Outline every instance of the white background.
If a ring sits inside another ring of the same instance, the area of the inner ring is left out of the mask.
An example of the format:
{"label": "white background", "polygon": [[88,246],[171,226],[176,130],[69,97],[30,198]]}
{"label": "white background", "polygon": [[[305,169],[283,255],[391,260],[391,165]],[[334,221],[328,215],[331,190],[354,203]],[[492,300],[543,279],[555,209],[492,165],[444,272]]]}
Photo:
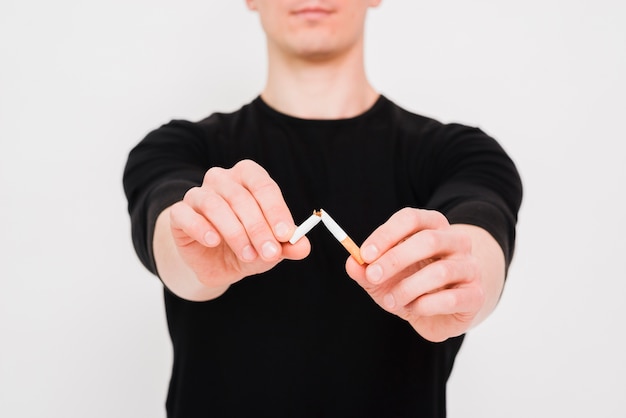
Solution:
{"label": "white background", "polygon": [[[243,0],[25,1],[1,0],[0,15],[0,417],[163,417],[171,357],[159,283],[141,267],[132,249],[121,177],[127,153],[148,131],[173,118],[199,119],[214,111],[233,111],[259,94],[265,78],[264,38],[256,15],[245,8]],[[626,80],[626,3],[620,0],[441,1],[387,0],[370,14],[367,36],[367,65],[372,82],[384,94],[406,108],[442,120],[477,125],[496,137],[516,161],[525,183],[525,199],[520,214],[518,247],[501,304],[492,317],[467,336],[448,387],[450,417],[626,417],[626,372],[624,326],[626,231],[624,193],[626,178],[623,156]]]}

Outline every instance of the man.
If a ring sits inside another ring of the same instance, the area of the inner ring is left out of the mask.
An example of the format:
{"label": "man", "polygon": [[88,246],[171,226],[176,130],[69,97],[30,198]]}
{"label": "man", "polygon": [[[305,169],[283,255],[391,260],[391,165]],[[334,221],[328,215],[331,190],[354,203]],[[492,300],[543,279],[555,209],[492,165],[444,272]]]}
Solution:
{"label": "man", "polygon": [[[368,10],[381,0],[246,0],[249,8],[258,12],[267,38],[268,80],[259,98],[230,115],[217,113],[200,122],[174,121],[150,133],[130,154],[124,176],[135,246],[142,262],[164,282],[168,324],[174,347],[174,363],[167,404],[169,417],[242,416],[310,416],[445,417],[445,386],[464,333],[487,317],[497,304],[513,251],[517,213],[523,192],[515,166],[499,145],[480,130],[455,124],[446,125],[405,111],[375,91],[367,80],[363,58],[364,21]],[[363,266],[350,256],[321,225],[293,245],[289,241],[297,225],[317,209],[325,209],[360,246]]]}

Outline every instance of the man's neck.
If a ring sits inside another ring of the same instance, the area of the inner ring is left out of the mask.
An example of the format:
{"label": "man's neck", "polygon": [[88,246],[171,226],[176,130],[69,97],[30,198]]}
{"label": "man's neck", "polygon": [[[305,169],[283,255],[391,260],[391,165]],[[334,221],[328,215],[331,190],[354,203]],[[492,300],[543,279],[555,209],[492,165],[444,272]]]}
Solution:
{"label": "man's neck", "polygon": [[307,60],[285,57],[270,48],[268,78],[266,86],[261,95],[264,101],[280,112],[296,117],[307,119],[340,119],[353,117],[363,113],[373,105],[379,96],[367,79],[364,67],[362,49],[357,49],[331,59]]}

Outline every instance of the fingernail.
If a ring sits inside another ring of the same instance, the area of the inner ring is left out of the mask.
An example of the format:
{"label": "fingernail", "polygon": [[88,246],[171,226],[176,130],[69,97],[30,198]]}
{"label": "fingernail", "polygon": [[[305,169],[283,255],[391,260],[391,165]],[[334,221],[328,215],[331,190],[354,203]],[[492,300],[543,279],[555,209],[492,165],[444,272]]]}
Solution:
{"label": "fingernail", "polygon": [[363,257],[366,262],[371,262],[375,260],[378,256],[379,252],[378,248],[374,245],[369,245],[365,247],[361,253],[362,258]]}
{"label": "fingernail", "polygon": [[274,230],[276,237],[281,238],[286,238],[289,232],[289,228],[286,223],[282,222],[280,222],[275,226]]}
{"label": "fingernail", "polygon": [[219,242],[219,235],[217,234],[213,231],[209,231],[204,235],[205,243],[209,246],[216,246]]}
{"label": "fingernail", "polygon": [[253,261],[256,257],[257,255],[255,251],[251,245],[246,245],[243,250],[242,253],[242,258],[246,261]]}
{"label": "fingernail", "polygon": [[385,308],[390,309],[396,308],[395,307],[396,304],[395,299],[392,294],[388,294],[384,296],[383,300],[383,304]]}
{"label": "fingernail", "polygon": [[266,241],[262,246],[262,254],[264,258],[269,259],[275,257],[278,252],[278,248],[273,242],[269,241]]}
{"label": "fingernail", "polygon": [[366,272],[368,280],[373,283],[379,283],[382,279],[383,275],[383,271],[381,266],[377,264],[375,264],[368,267]]}

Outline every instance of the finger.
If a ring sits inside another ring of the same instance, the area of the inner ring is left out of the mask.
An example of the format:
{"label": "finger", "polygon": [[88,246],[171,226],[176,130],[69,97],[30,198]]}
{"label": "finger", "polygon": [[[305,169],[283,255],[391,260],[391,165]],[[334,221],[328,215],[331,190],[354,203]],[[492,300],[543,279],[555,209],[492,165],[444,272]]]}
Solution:
{"label": "finger", "polygon": [[196,241],[208,247],[216,247],[221,241],[220,236],[206,218],[195,211],[187,204],[183,202],[178,202],[170,208],[170,223],[175,241],[178,246],[184,246],[194,241]]}
{"label": "finger", "polygon": [[415,270],[419,270],[424,265],[423,261],[445,257],[456,253],[467,254],[471,249],[471,242],[468,237],[450,229],[442,230],[429,229],[418,232],[386,251],[374,262],[368,266],[366,272],[368,280],[374,284],[380,284],[406,270],[411,266],[416,266]]}
{"label": "finger", "polygon": [[310,242],[307,237],[303,237],[294,244],[288,243],[282,243],[282,257],[285,259],[296,260],[300,260],[305,258],[310,254],[311,248]]}
{"label": "finger", "polygon": [[454,315],[465,321],[470,321],[480,309],[484,302],[484,295],[480,286],[466,286],[455,288],[442,290],[438,292],[422,296],[411,304],[408,308],[413,315],[421,317],[431,317],[439,315]]}
{"label": "finger", "polygon": [[265,261],[275,261],[281,256],[281,247],[266,219],[257,201],[254,197],[247,189],[236,183],[227,182],[225,185],[217,190],[228,204],[243,226],[246,234],[255,249]]}
{"label": "finger", "polygon": [[285,201],[279,186],[270,176],[265,169],[256,163],[250,160],[245,160],[240,162],[234,167],[240,178],[242,185],[248,189],[257,202],[274,235],[279,242],[287,242],[295,230],[295,224],[292,216]]}
{"label": "finger", "polygon": [[356,282],[363,288],[367,290],[371,289],[373,286],[367,279],[365,275],[365,271],[366,265],[359,264],[354,257],[351,256],[346,258],[346,273]]}
{"label": "finger", "polygon": [[373,263],[376,259],[403,240],[412,235],[420,231],[427,229],[440,229],[449,225],[447,219],[440,213],[436,211],[416,209],[412,208],[404,208],[394,214],[382,225],[375,230],[364,242],[361,247],[361,254],[364,260],[368,264]]}
{"label": "finger", "polygon": [[185,196],[184,200],[194,210],[206,218],[211,223],[234,253],[244,262],[253,262],[258,256],[257,252],[250,241],[245,229],[237,215],[235,214],[230,205],[222,196],[211,189],[197,188],[189,191]]}
{"label": "finger", "polygon": [[390,289],[383,299],[384,308],[391,311],[398,311],[405,309],[421,297],[464,284],[473,283],[478,283],[479,274],[476,264],[470,259],[444,259],[431,263],[416,273],[401,280]]}

